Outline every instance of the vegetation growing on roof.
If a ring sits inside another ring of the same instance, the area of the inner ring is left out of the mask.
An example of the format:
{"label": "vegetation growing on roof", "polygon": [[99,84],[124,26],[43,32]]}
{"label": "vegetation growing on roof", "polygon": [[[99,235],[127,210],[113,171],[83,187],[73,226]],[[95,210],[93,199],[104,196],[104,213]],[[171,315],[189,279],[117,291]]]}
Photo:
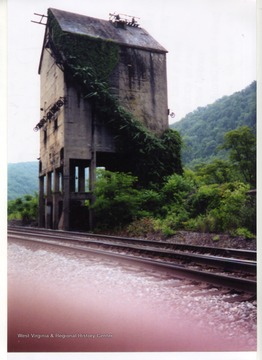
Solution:
{"label": "vegetation growing on roof", "polygon": [[51,12],[49,12],[49,22],[51,30],[50,46],[52,46],[58,62],[69,72],[72,81],[80,88],[84,98],[89,99],[101,119],[106,119],[106,122],[113,130],[118,151],[127,155],[128,161],[128,170],[138,177],[141,184],[146,185],[150,183],[161,183],[164,177],[173,173],[182,173],[182,169],[180,157],[181,140],[180,135],[176,131],[169,129],[164,132],[161,136],[157,136],[150,131],[137,119],[120,105],[118,101],[110,92],[108,81],[111,74],[119,60],[119,45],[111,41],[103,40],[87,36],[63,32],[55,18]]}
{"label": "vegetation growing on roof", "polygon": [[63,32],[53,14],[49,11],[49,17],[52,41],[55,48],[55,52],[59,51],[58,58],[60,54],[60,61],[65,62],[70,66],[84,68],[88,67],[94,78],[100,81],[107,81],[113,70],[117,64],[119,59],[119,45],[112,41],[100,39],[85,35]]}

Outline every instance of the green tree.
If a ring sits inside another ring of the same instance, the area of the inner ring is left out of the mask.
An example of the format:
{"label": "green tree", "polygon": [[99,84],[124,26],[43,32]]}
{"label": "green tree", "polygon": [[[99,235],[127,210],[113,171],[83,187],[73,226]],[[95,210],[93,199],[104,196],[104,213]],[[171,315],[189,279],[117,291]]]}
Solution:
{"label": "green tree", "polygon": [[22,220],[23,224],[27,224],[31,222],[37,221],[38,215],[38,195],[36,192],[34,196],[30,195],[25,195],[24,197],[13,200],[8,201],[8,220]]}
{"label": "green tree", "polygon": [[249,185],[238,181],[228,183],[204,185],[199,187],[196,192],[190,200],[191,204],[191,208],[190,219],[183,223],[186,229],[190,230],[206,232],[227,232],[233,235],[237,235],[240,231],[251,236],[256,233],[256,213],[254,203],[247,193],[249,189]]}
{"label": "green tree", "polygon": [[194,192],[195,186],[196,186],[195,181],[190,172],[185,172],[184,176],[176,174],[174,174],[169,177],[161,190],[162,197],[163,209],[167,209],[171,206],[172,208],[174,205],[181,206],[186,203],[186,200],[191,192]]}
{"label": "green tree", "polygon": [[190,205],[191,211],[191,217],[195,217],[199,215],[200,214],[205,214],[210,210],[215,208],[219,205],[220,195],[219,185],[217,184],[210,184],[208,185],[204,185],[200,186],[188,201]]}
{"label": "green tree", "polygon": [[240,228],[244,227],[245,217],[247,198],[248,185],[240,182],[233,182],[235,183],[223,184],[220,188],[220,201],[217,207],[210,211],[210,215],[215,218],[216,228],[217,231],[226,232],[226,231],[233,232]]}
{"label": "green tree", "polygon": [[160,226],[165,235],[169,235],[173,234],[175,230],[183,227],[183,223],[189,219],[190,213],[190,208],[188,199],[191,197],[192,193],[194,193],[196,185],[196,179],[193,175],[192,171],[186,170],[183,176],[182,175],[174,174],[167,178],[166,182],[162,188],[160,192],[162,201],[161,200],[161,205],[160,216],[158,217]]}
{"label": "green tree", "polygon": [[233,168],[232,163],[226,160],[214,159],[211,163],[198,165],[195,168],[196,173],[201,179],[205,184],[221,184],[223,183],[232,181],[237,179],[237,175]]}
{"label": "green tree", "polygon": [[235,130],[230,131],[226,133],[224,139],[224,144],[220,147],[229,151],[229,159],[231,160],[234,167],[239,170],[239,172],[242,176],[244,181],[250,184],[251,186],[256,187],[256,137],[248,126],[242,126]]}

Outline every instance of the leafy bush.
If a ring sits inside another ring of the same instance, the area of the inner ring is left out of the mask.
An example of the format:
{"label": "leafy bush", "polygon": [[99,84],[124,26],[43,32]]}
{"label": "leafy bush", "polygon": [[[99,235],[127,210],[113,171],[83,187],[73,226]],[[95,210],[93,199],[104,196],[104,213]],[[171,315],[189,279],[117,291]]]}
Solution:
{"label": "leafy bush", "polygon": [[100,169],[102,170],[98,170],[98,177],[94,193],[96,198],[95,204],[91,207],[95,210],[95,217],[96,227],[100,229],[111,229],[116,227],[120,227],[132,221],[136,217],[139,207],[138,190],[133,187],[137,181],[137,178],[129,174],[108,171]]}
{"label": "leafy bush", "polygon": [[189,214],[187,210],[182,206],[175,206],[172,208],[170,208],[168,214],[163,218],[158,220],[158,224],[159,228],[163,233],[165,235],[171,235],[175,234],[176,230],[180,229],[184,227],[184,223],[189,219]]}
{"label": "leafy bush", "polygon": [[210,214],[201,214],[195,218],[191,218],[183,224],[185,229],[185,230],[192,231],[197,231],[205,233],[208,232],[215,232],[217,231],[216,218]]}
{"label": "leafy bush", "polygon": [[[174,174],[168,177],[166,182],[161,190],[162,202],[162,206],[161,213],[163,217],[170,213],[175,213],[183,211],[187,211],[188,203],[188,199],[193,192],[194,194],[195,188],[195,182],[190,176],[184,175],[185,176]],[[184,208],[184,210],[181,209]]]}
{"label": "leafy bush", "polygon": [[152,216],[157,216],[162,203],[161,193],[157,191],[152,189],[141,189],[138,194],[140,207],[139,208],[138,212],[137,217],[144,217],[146,218]]}
{"label": "leafy bush", "polygon": [[193,182],[189,177],[189,179],[185,176],[180,175],[176,174],[174,174],[169,177],[168,178],[162,189],[162,193],[165,198],[170,202],[170,201],[175,200],[175,202],[179,201],[185,197],[194,187],[195,184]]}
{"label": "leafy bush", "polygon": [[218,184],[213,184],[209,185],[204,185],[199,187],[196,192],[191,198],[189,201],[191,208],[191,213],[193,217],[206,213],[208,211],[217,207],[219,203],[220,199],[220,189]]}
{"label": "leafy bush", "polygon": [[255,238],[254,234],[251,233],[248,229],[244,228],[239,228],[237,229],[230,234],[234,236],[244,237],[246,239],[251,239]]}
{"label": "leafy bush", "polygon": [[241,226],[243,222],[243,207],[245,206],[247,194],[247,191],[250,187],[240,182],[235,182],[233,183],[223,184],[220,189],[220,197],[221,197],[219,205],[214,209],[209,212],[217,221],[217,230],[222,232],[227,231],[231,231]]}
{"label": "leafy bush", "polygon": [[[240,182],[232,182],[230,183],[226,183],[222,185],[213,184],[200,187],[194,196],[191,201],[192,210],[191,217],[184,225],[186,229],[191,230],[207,232],[232,232],[241,227],[247,222],[246,217],[246,213],[252,209],[252,205],[247,201],[248,197],[247,192],[249,186]],[[253,221],[255,221],[255,217],[250,217],[252,219],[248,225],[253,225]],[[252,231],[252,226],[250,226],[250,230]],[[251,212],[254,216],[254,211]]]}
{"label": "leafy bush", "polygon": [[151,234],[155,234],[159,232],[158,224],[156,220],[154,218],[150,217],[143,217],[143,218],[135,220],[130,224],[128,225],[126,229],[128,236],[135,237],[146,237]]}

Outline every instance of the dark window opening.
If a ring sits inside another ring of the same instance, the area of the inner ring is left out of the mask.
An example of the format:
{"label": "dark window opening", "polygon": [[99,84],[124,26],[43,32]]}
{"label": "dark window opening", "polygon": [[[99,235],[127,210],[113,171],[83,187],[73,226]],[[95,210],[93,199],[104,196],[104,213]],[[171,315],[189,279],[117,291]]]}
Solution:
{"label": "dark window opening", "polygon": [[44,133],[44,145],[46,145],[47,141],[47,131],[45,128]]}
{"label": "dark window opening", "polygon": [[60,161],[62,165],[64,158],[64,148],[61,148],[60,151]]}
{"label": "dark window opening", "polygon": [[54,120],[54,130],[57,130],[58,128],[58,120],[56,117]]}

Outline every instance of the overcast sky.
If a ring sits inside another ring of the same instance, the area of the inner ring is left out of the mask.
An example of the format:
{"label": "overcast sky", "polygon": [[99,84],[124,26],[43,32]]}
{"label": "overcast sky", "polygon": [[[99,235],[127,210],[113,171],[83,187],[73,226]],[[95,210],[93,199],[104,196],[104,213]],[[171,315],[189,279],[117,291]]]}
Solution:
{"label": "overcast sky", "polygon": [[40,121],[40,79],[38,73],[38,67],[45,27],[31,22],[38,19],[33,13],[46,14],[49,7],[61,9],[107,20],[109,12],[117,12],[140,17],[140,25],[144,28],[162,45],[168,50],[167,59],[168,91],[169,107],[176,115],[175,119],[169,118],[170,123],[180,120],[188,113],[200,106],[206,106],[225,95],[229,95],[244,88],[256,79],[256,0],[109,0],[8,0],[8,162],[35,161],[39,155],[39,133],[33,132],[33,127]]}

